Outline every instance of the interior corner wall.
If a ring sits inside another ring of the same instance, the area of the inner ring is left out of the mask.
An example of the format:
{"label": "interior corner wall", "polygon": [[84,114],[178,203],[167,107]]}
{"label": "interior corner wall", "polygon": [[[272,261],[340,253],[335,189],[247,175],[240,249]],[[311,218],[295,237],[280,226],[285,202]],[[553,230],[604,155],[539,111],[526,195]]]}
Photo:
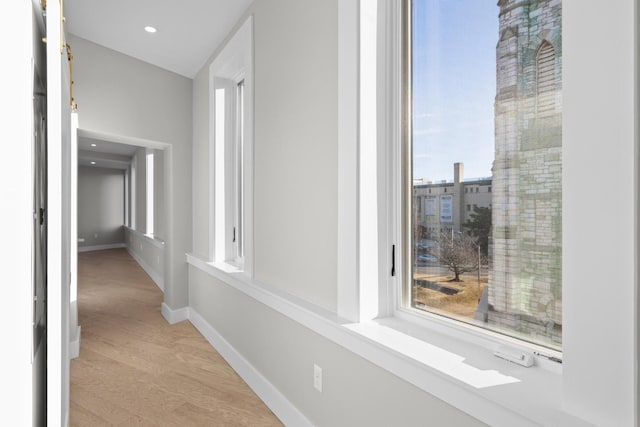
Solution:
{"label": "interior corner wall", "polygon": [[78,237],[85,240],[78,243],[78,248],[125,243],[123,230],[124,220],[124,174],[123,170],[80,166],[78,170]]}
{"label": "interior corner wall", "polygon": [[188,299],[186,254],[192,250],[191,224],[192,220],[191,184],[192,136],[192,80],[69,34],[68,40],[74,51],[74,96],[76,100],[82,129],[103,134],[144,139],[165,144],[164,161],[165,180],[164,185],[164,211],[165,269],[164,274],[165,302],[172,310],[187,306]]}

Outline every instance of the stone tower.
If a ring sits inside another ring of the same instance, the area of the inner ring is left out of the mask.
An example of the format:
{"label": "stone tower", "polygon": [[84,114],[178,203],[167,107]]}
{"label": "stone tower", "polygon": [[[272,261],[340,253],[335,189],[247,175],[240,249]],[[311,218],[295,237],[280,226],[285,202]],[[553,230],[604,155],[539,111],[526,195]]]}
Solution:
{"label": "stone tower", "polygon": [[534,340],[559,346],[561,342],[562,316],[561,307],[561,244],[562,240],[561,203],[562,166],[561,162],[562,108],[562,75],[561,0],[499,0],[499,38],[496,55],[497,92],[495,102],[495,159],[493,169],[493,252],[488,295],[489,310],[488,323],[497,327],[504,326],[522,333]]}

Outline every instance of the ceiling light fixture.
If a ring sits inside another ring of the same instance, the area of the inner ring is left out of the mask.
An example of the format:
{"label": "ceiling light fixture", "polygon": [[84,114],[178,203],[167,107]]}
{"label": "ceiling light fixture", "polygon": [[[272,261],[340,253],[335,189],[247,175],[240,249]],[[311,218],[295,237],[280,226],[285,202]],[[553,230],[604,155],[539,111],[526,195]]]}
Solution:
{"label": "ceiling light fixture", "polygon": [[95,147],[98,145],[94,143],[93,144],[92,142],[91,147]]}
{"label": "ceiling light fixture", "polygon": [[94,161],[89,162],[92,164],[90,165],[94,165],[97,163]]}
{"label": "ceiling light fixture", "polygon": [[151,26],[147,26],[144,28],[146,32],[150,33],[154,33],[158,30],[155,27]]}

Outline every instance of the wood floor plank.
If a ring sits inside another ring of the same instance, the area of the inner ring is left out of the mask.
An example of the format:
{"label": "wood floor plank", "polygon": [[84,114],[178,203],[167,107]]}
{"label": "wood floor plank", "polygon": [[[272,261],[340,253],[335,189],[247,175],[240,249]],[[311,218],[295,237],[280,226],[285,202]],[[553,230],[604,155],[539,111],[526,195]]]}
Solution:
{"label": "wood floor plank", "polygon": [[79,279],[78,310],[82,333],[80,357],[71,362],[71,425],[75,427],[96,426],[282,426],[281,422],[275,416],[188,321],[170,326],[161,315],[162,293],[124,249],[79,253],[78,274]]}

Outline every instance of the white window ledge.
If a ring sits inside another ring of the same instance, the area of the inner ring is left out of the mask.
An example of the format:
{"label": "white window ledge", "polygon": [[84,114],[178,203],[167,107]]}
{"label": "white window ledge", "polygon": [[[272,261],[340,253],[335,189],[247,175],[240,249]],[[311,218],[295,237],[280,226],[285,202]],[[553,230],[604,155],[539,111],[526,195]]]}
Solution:
{"label": "white window ledge", "polygon": [[216,278],[326,338],[479,420],[493,426],[528,426],[541,425],[586,426],[590,424],[563,411],[561,389],[562,377],[558,373],[540,366],[525,368],[498,358],[485,347],[456,339],[416,325],[402,318],[387,318],[359,324],[350,323],[331,312],[274,288],[251,281],[244,275],[206,261],[191,254],[187,254],[187,263]]}
{"label": "white window ledge", "polygon": [[165,244],[164,240],[155,237],[155,236],[156,235],[143,233],[137,230],[135,230],[127,226],[124,226],[125,229],[132,234],[144,239],[154,246],[161,249],[163,248]]}

